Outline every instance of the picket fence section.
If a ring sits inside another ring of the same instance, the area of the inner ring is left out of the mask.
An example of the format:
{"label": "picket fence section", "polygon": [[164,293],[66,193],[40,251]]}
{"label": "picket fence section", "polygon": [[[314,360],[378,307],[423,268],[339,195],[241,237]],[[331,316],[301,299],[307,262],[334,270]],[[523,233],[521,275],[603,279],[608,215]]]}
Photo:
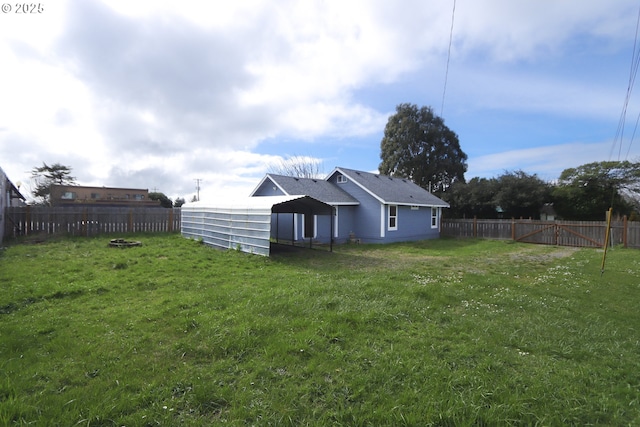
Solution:
{"label": "picket fence section", "polygon": [[93,236],[103,234],[149,232],[169,233],[180,231],[181,213],[181,208],[173,208],[147,207],[143,208],[131,207],[51,207],[26,206],[22,207],[8,207],[5,211],[5,229],[4,238],[36,234],[59,234],[75,236]]}
{"label": "picket fence section", "polygon": [[[511,240],[529,243],[581,247],[604,247],[607,225],[606,221],[555,221],[503,219],[477,219],[443,219],[441,225],[441,235],[460,238],[477,238]],[[624,217],[620,220],[612,221],[611,226],[610,241],[611,245],[621,245],[625,247],[640,248],[640,222],[633,222]]]}

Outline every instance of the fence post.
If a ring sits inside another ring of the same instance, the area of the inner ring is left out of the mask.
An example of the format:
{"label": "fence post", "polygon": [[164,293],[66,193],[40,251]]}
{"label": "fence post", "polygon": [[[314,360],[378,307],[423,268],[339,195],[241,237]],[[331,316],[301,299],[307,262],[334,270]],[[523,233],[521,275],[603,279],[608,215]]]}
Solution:
{"label": "fence post", "polygon": [[26,218],[25,231],[25,235],[29,235],[30,234],[32,230],[31,219],[31,208],[28,204],[26,207]]}
{"label": "fence post", "polygon": [[515,221],[515,218],[512,217],[511,224],[511,237],[514,242],[516,239]]}
{"label": "fence post", "polygon": [[477,236],[477,216],[474,216],[473,223],[473,237],[476,238]]}
{"label": "fence post", "polygon": [[627,248],[627,235],[628,219],[626,215],[624,215],[623,218],[623,228],[622,233],[623,247],[626,248]]}
{"label": "fence post", "polygon": [[88,236],[89,235],[88,216],[88,209],[84,207],[82,215],[83,221],[83,228],[82,233],[84,236]]}
{"label": "fence post", "polygon": [[168,227],[168,231],[170,234],[173,230],[173,221],[174,217],[173,208],[170,208],[169,211],[169,218]]}
{"label": "fence post", "polygon": [[128,227],[127,231],[128,233],[132,233],[133,231],[133,211],[131,208],[129,211],[127,227]]}

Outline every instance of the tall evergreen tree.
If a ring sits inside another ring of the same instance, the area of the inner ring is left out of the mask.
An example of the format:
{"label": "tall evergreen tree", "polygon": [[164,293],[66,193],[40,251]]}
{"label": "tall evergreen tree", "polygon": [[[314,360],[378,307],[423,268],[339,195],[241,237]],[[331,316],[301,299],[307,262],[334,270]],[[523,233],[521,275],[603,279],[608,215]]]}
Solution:
{"label": "tall evergreen tree", "polygon": [[397,106],[396,113],[389,118],[384,131],[384,136],[381,142],[381,156],[382,161],[379,166],[380,173],[388,175],[409,178],[418,185],[426,189],[430,189],[437,193],[443,192],[454,183],[459,181],[464,182],[464,174],[467,169],[467,156],[460,147],[458,136],[444,124],[443,119],[435,115],[431,107],[423,107],[419,108],[414,104],[403,103]]}

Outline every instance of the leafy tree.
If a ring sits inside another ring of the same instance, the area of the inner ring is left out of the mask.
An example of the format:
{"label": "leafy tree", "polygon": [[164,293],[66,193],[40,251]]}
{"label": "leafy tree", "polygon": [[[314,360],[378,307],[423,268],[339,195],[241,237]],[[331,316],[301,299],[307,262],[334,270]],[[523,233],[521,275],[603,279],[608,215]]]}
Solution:
{"label": "leafy tree", "polygon": [[153,192],[149,193],[149,199],[152,200],[159,200],[162,207],[167,208],[171,208],[173,207],[173,203],[171,199],[167,197],[164,193],[158,192]]}
{"label": "leafy tree", "polygon": [[381,144],[381,156],[382,161],[379,166],[380,173],[392,176],[404,177],[410,179],[423,188],[432,190],[437,193],[443,192],[455,182],[464,182],[464,174],[467,169],[467,156],[461,149],[457,135],[445,125],[443,119],[435,115],[431,107],[423,107],[419,108],[413,104],[404,103],[396,106],[396,113],[388,119]]}
{"label": "leafy tree", "polygon": [[634,205],[637,209],[640,196],[640,163],[625,161],[605,161],[585,164],[575,168],[565,169],[561,174],[557,184],[553,190],[554,206],[558,215],[566,219],[583,220],[602,220],[610,207],[614,208],[614,213],[623,214],[629,214],[633,212]]}
{"label": "leafy tree", "polygon": [[530,175],[520,170],[512,172],[508,171],[496,178],[487,179],[475,177],[466,183],[458,182],[454,183],[448,191],[443,193],[443,197],[451,206],[451,216],[458,217],[495,218],[499,216],[507,218],[516,217],[538,217],[541,207],[547,202],[551,200],[551,191],[550,186],[535,175]]}
{"label": "leafy tree", "polygon": [[71,185],[75,184],[75,177],[71,176],[71,168],[58,163],[47,165],[44,161],[42,167],[34,167],[31,172],[31,177],[35,184],[34,189],[32,192],[35,198],[40,200],[42,204],[50,204],[51,185]]}
{"label": "leafy tree", "polygon": [[517,218],[521,217],[528,218],[538,218],[542,206],[551,199],[551,189],[549,185],[538,177],[536,174],[530,175],[521,170],[511,172],[507,171],[496,179],[495,194],[492,200],[496,207],[500,207],[503,212],[503,216],[507,218]]}
{"label": "leafy tree", "polygon": [[186,203],[185,199],[180,197],[178,197],[174,202],[173,206],[176,207],[180,207]]}
{"label": "leafy tree", "polygon": [[451,208],[444,211],[447,216],[454,218],[469,218],[473,217],[482,218],[496,218],[496,207],[493,198],[495,193],[496,179],[494,178],[489,179],[485,178],[474,177],[470,181],[466,182],[456,181],[446,192],[442,194],[442,198],[450,204]]}

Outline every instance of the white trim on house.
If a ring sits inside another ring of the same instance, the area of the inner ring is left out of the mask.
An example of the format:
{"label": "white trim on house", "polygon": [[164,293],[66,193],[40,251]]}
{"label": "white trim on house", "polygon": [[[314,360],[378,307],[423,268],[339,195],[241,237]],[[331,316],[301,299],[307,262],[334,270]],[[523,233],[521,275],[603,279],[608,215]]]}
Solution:
{"label": "white trim on house", "polygon": [[[351,182],[355,184],[367,193],[384,205],[386,203],[385,200],[384,200],[374,193],[367,187],[363,185],[356,180],[354,179],[350,179]],[[347,177],[348,178],[350,178],[348,174],[344,173],[338,166],[337,168],[335,168],[333,172],[328,175],[326,179],[329,179],[333,174],[333,173],[337,172]],[[385,236],[380,236],[383,237]]]}
{"label": "white trim on house", "polygon": [[380,208],[380,237],[383,238],[385,237],[386,224],[386,220],[385,205],[381,203]]}
{"label": "white trim on house", "polygon": [[[432,229],[439,228],[440,218],[440,208],[434,206],[434,207],[431,208],[431,227]],[[435,214],[434,216],[434,212],[435,210]],[[434,222],[435,219],[435,224]]]}
{"label": "white trim on house", "polygon": [[317,215],[312,215],[313,217],[312,222],[313,220],[313,227],[312,236],[307,236],[306,233],[306,225],[307,227],[306,220],[308,215],[311,215],[309,214],[300,214],[301,219],[302,223],[302,231],[303,231],[302,235],[303,239],[310,238],[316,238],[317,236]]}
{"label": "white trim on house", "polygon": [[290,196],[290,194],[285,191],[270,175],[271,174],[266,174],[250,194],[249,197],[253,197],[258,190],[266,180],[268,180],[278,189],[286,196]]}
{"label": "white trim on house", "polygon": [[[387,214],[388,212],[387,218],[388,230],[391,231],[397,231],[398,229],[398,216],[399,212],[398,205],[394,204],[390,204],[389,206],[388,204]],[[394,216],[391,212],[393,208],[395,210],[395,214]],[[393,226],[392,224],[393,221]]]}

